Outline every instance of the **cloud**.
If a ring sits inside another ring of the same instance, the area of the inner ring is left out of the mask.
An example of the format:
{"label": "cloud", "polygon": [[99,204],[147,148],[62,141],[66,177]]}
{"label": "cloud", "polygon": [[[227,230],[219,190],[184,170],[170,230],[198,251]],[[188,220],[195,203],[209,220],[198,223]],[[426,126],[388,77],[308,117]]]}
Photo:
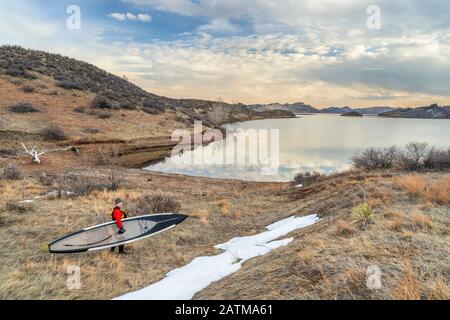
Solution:
{"label": "cloud", "polygon": [[202,25],[199,29],[198,27],[198,31],[202,32],[223,33],[234,34],[232,33],[237,33],[241,30],[239,28],[230,23],[230,21],[226,19],[214,19],[208,24]]}
{"label": "cloud", "polygon": [[[425,3],[417,0],[397,1],[378,0],[383,21],[381,30],[367,30],[366,25],[366,0],[333,1],[329,0],[303,1],[284,1],[249,0],[245,2],[234,0],[223,1],[189,0],[132,0],[140,5],[138,11],[146,9],[145,5],[158,10],[184,15],[189,27],[170,37],[159,36],[156,29],[154,39],[142,41],[137,37],[130,37],[125,23],[119,28],[83,20],[83,32],[72,32],[65,29],[63,20],[58,17],[59,25],[47,17],[43,7],[23,5],[7,0],[9,10],[0,10],[0,43],[19,44],[28,47],[60,53],[91,63],[118,75],[124,75],[150,92],[166,96],[211,99],[215,100],[220,97],[229,102],[238,101],[249,103],[288,102],[303,101],[319,107],[334,105],[368,106],[374,104],[407,106],[422,105],[437,102],[443,105],[450,104],[450,14],[450,4],[432,0]],[[109,17],[122,21],[144,21],[152,18],[138,14],[114,12]]]}
{"label": "cloud", "polygon": [[131,13],[111,13],[107,15],[109,17],[115,19],[119,21],[128,21],[126,20],[133,21],[150,22],[152,21],[152,17],[150,15],[141,13],[136,15]]}

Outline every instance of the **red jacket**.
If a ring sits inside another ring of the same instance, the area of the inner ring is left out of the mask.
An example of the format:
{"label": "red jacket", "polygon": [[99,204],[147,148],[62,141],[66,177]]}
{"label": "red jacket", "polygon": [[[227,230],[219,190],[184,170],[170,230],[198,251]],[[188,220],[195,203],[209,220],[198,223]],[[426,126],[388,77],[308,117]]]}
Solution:
{"label": "red jacket", "polygon": [[117,207],[116,206],[113,210],[112,215],[112,220],[115,221],[116,221],[116,223],[119,228],[119,229],[123,228],[123,224],[121,220],[127,217],[125,211]]}

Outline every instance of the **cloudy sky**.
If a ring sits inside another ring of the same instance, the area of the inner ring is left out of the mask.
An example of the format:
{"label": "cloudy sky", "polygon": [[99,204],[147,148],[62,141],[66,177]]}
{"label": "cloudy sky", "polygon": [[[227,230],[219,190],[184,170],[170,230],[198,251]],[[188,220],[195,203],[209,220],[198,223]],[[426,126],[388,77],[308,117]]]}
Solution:
{"label": "cloudy sky", "polygon": [[[120,76],[124,75],[148,91],[165,96],[210,99],[221,98],[228,102],[260,103],[301,101],[320,107],[336,105],[367,106],[383,105],[410,106],[427,105],[431,103],[450,104],[450,1],[424,0],[232,0],[104,0],[93,1],[37,0],[1,0],[0,5],[0,44],[17,44],[25,47],[59,53],[89,62]],[[67,20],[72,15],[66,11],[70,5],[78,5],[81,15],[81,29],[67,28]],[[370,5],[376,5],[380,10],[380,29],[376,24],[376,13]]]}

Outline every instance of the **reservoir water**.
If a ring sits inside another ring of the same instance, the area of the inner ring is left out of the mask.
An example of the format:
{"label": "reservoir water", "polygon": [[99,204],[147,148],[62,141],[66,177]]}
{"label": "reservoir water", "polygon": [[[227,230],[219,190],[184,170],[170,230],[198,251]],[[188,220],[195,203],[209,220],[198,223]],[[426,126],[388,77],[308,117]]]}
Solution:
{"label": "reservoir water", "polygon": [[[264,164],[238,164],[216,163],[212,164],[187,162],[181,159],[193,158],[193,151],[186,151],[182,154],[171,157],[160,163],[144,168],[146,170],[187,175],[258,181],[289,181],[299,171],[320,171],[326,173],[330,173],[347,169],[351,166],[351,159],[354,154],[368,147],[386,147],[394,145],[403,147],[410,142],[425,142],[433,146],[446,148],[450,146],[450,120],[412,119],[396,119],[373,116],[357,117],[342,117],[338,115],[322,114],[313,115],[304,115],[289,119],[272,119],[243,122],[226,125],[226,129],[233,132],[233,138],[249,129],[255,131],[262,129],[272,130],[278,130],[279,142],[277,171],[270,174],[261,174]],[[202,153],[225,152],[224,142],[214,142],[202,148]]]}

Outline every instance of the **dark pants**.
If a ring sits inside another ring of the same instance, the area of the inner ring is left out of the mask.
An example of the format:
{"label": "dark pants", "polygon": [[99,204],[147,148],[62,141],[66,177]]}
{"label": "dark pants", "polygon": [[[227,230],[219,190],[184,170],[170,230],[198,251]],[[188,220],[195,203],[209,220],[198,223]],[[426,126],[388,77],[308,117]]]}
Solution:
{"label": "dark pants", "polygon": [[[119,245],[119,253],[123,253],[124,251],[124,245]],[[111,250],[112,252],[116,250],[114,249],[117,247],[111,247]]]}

